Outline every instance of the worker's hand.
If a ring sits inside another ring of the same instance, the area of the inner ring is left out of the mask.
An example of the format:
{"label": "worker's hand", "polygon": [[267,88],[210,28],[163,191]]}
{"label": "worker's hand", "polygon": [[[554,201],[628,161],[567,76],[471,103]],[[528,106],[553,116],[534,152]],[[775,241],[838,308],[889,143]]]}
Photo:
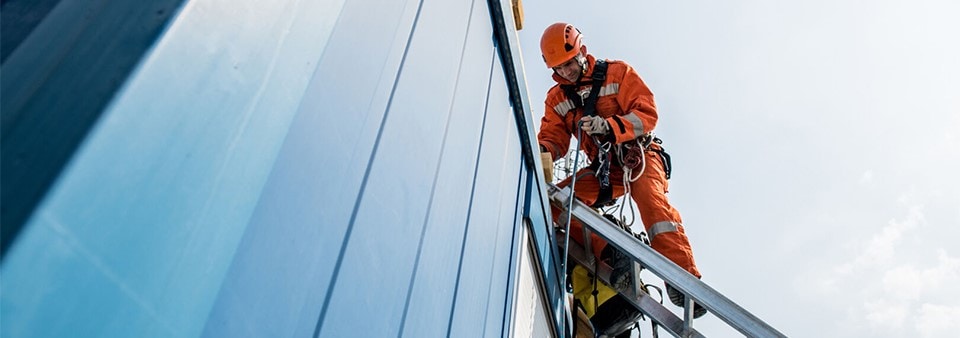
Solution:
{"label": "worker's hand", "polygon": [[594,116],[586,116],[581,118],[581,129],[591,135],[602,135],[606,134],[610,131],[610,127],[607,121],[601,117],[596,115]]}

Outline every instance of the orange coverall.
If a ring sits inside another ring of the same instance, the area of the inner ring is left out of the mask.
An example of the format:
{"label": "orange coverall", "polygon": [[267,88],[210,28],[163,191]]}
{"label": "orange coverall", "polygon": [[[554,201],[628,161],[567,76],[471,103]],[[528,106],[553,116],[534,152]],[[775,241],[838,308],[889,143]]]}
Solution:
{"label": "orange coverall", "polygon": [[[698,278],[702,277],[695,264],[691,247],[683,228],[680,214],[667,200],[668,185],[663,165],[658,154],[651,150],[660,145],[652,144],[644,153],[646,167],[640,178],[630,184],[630,194],[637,206],[647,233],[654,249]],[[607,74],[596,103],[596,114],[608,122],[617,144],[625,143],[650,132],[655,128],[658,116],[652,93],[632,67],[623,61],[607,60],[608,65]],[[558,84],[549,89],[545,102],[545,108],[538,137],[538,143],[556,158],[563,156],[568,149],[571,136],[577,136],[577,123],[583,115],[583,108],[575,108],[573,102],[568,100],[560,86],[574,84],[554,73],[553,78]],[[600,185],[591,168],[584,168],[576,172],[578,176],[574,195],[587,205],[593,205],[598,197]],[[615,165],[609,170],[614,200],[624,194],[623,169]],[[592,87],[591,77],[596,60],[594,56],[587,54],[587,73],[582,76],[577,90],[584,98]],[[590,159],[594,159],[598,152],[597,146],[584,131],[580,145]],[[582,225],[574,218],[571,222],[571,238],[583,244]],[[595,234],[591,237],[594,254],[598,257],[607,243]],[[557,184],[562,188],[570,185],[571,177]],[[561,210],[553,207],[553,218],[556,223]]]}

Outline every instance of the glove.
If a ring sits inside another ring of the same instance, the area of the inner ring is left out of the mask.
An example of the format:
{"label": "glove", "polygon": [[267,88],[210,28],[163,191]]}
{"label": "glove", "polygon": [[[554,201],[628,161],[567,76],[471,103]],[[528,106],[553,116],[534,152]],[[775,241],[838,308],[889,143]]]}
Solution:
{"label": "glove", "polygon": [[607,121],[603,118],[599,116],[589,116],[581,118],[581,129],[585,131],[591,135],[602,135],[606,134],[610,131],[610,127]]}

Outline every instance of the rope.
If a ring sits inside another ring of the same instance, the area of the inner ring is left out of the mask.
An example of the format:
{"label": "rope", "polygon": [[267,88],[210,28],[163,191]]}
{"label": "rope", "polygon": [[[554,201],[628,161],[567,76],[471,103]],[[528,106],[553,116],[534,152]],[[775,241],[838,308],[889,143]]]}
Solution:
{"label": "rope", "polygon": [[[620,219],[625,222],[628,228],[631,228],[636,219],[636,214],[634,209],[632,206],[634,202],[630,195],[631,189],[631,183],[634,182],[640,178],[645,170],[646,162],[646,147],[638,143],[641,148],[641,160],[638,173],[636,177],[632,177],[633,169],[625,166],[623,168],[624,173],[623,174],[624,198],[626,205],[620,208],[619,213]],[[620,163],[625,163],[623,156],[623,147],[619,147],[617,153]],[[631,218],[629,223],[626,223],[624,216],[624,209],[629,209]]]}
{"label": "rope", "polygon": [[[632,206],[633,202],[630,192],[630,183],[634,182],[642,176],[646,165],[646,147],[638,142],[638,145],[641,149],[641,160],[639,173],[636,177],[632,177],[633,169],[624,167],[623,176],[624,195],[627,205],[619,207],[619,213],[620,219],[626,226],[625,230],[629,231],[636,219],[636,214]],[[577,131],[576,152],[572,168],[572,177],[570,187],[571,191],[566,212],[566,217],[563,260],[562,269],[566,275],[568,269],[569,243],[570,239],[572,216],[572,209],[575,197],[575,187],[577,179],[577,167],[579,160],[582,132],[582,127],[583,122],[578,122],[577,127]],[[598,307],[597,290],[597,283],[596,276],[599,271],[598,265],[594,273],[594,306]],[[657,290],[660,295],[660,304],[663,301],[662,290],[655,286],[647,284],[643,287],[649,293],[648,288],[651,287]],[[624,163],[623,158],[623,147],[617,147],[616,152],[620,163]],[[629,208],[631,215],[630,223],[626,223],[623,213],[625,208]],[[658,337],[656,324],[651,321],[652,331],[654,337]],[[583,240],[590,240],[588,237]],[[639,328],[637,323],[634,324]],[[599,309],[595,308],[595,312]]]}
{"label": "rope", "polygon": [[[652,284],[645,284],[643,287],[645,291],[646,291],[648,295],[652,295],[649,290],[651,288],[655,289],[660,297],[659,302],[662,306],[664,300],[663,295],[663,291],[659,287]],[[658,329],[657,325],[655,321],[651,320],[651,329],[653,338],[658,338]]]}
{"label": "rope", "polygon": [[[573,167],[573,173],[570,187],[571,191],[567,208],[565,231],[564,248],[562,269],[563,270],[565,277],[568,271],[567,267],[568,263],[570,234],[571,232],[570,226],[572,217],[572,211],[573,201],[575,197],[575,186],[577,177],[576,173],[577,165],[579,161],[579,155],[580,141],[582,134],[582,129],[579,127],[583,124],[581,121],[577,126],[578,131],[576,145],[577,152],[575,156]],[[568,313],[574,313],[575,309],[568,309]],[[564,307],[568,307],[569,303],[564,301]],[[572,317],[571,320],[575,320]]]}
{"label": "rope", "polygon": [[571,192],[568,203],[565,229],[564,250],[562,269],[566,275],[568,264],[569,245],[570,235],[570,227],[572,216],[572,208],[575,195],[575,186],[577,178],[577,165],[579,161],[579,151],[582,133],[582,129],[580,128],[583,122],[577,123],[577,136],[576,149],[578,150],[575,156],[572,179],[570,184]]}

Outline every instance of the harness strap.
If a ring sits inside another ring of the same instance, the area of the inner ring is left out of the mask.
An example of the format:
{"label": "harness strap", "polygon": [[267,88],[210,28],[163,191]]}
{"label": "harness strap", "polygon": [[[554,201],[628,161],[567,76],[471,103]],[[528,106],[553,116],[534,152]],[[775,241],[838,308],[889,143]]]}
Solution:
{"label": "harness strap", "polygon": [[[568,99],[573,102],[575,108],[584,108],[584,116],[592,116],[596,114],[595,105],[606,77],[607,68],[608,64],[603,59],[597,59],[591,78],[592,82],[587,82],[583,81],[574,84],[564,85],[559,85]],[[589,94],[585,100],[578,92],[579,87],[583,86],[590,83],[592,83],[592,87]]]}
{"label": "harness strap", "polygon": [[[605,147],[605,142],[598,137],[592,137],[599,149],[597,158],[595,162],[601,162],[597,171],[597,176],[600,181],[600,189],[597,200],[594,204],[594,208],[609,203],[612,199],[612,186],[609,179],[609,175],[612,159],[609,145]],[[584,104],[584,116],[596,116],[596,103],[598,99],[600,91],[606,78],[607,64],[604,59],[597,59],[592,76],[593,84],[590,92]]]}
{"label": "harness strap", "polygon": [[607,64],[605,60],[597,59],[592,76],[593,84],[589,95],[584,105],[584,116],[592,116],[596,115],[596,103],[602,86],[606,78]]}
{"label": "harness strap", "polygon": [[[662,146],[659,146],[652,150],[659,155],[664,168],[665,178],[669,180],[671,177],[672,166],[671,159],[670,155],[664,150]],[[663,144],[662,143],[662,139],[654,137],[653,142],[659,145]]]}
{"label": "harness strap", "polygon": [[[606,61],[601,59],[597,59],[595,65],[591,78],[591,82],[581,81],[575,84],[565,85],[560,86],[568,100],[572,101],[574,108],[583,108],[583,116],[592,116],[596,115],[596,103],[600,95],[601,88],[606,79],[608,65]],[[612,200],[613,190],[609,178],[610,167],[614,159],[611,155],[609,146],[603,146],[606,142],[596,137],[591,137],[599,149],[597,157],[593,159],[590,167],[594,170],[595,175],[600,183],[598,198],[592,207],[598,207],[608,205]],[[585,99],[579,94],[578,89],[589,83],[592,85],[589,93]]]}

